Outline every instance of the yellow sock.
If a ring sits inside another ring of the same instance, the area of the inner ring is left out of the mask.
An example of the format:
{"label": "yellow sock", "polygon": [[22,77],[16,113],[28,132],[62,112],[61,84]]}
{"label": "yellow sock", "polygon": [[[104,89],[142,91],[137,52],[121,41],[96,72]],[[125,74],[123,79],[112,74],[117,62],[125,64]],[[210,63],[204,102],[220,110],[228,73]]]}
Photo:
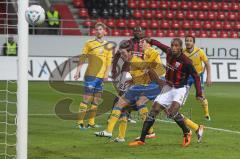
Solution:
{"label": "yellow sock", "polygon": [[199,127],[199,125],[195,123],[186,117],[184,115],[184,121],[186,125],[192,129],[192,130],[197,131]]}
{"label": "yellow sock", "polygon": [[[138,107],[143,107],[139,109],[140,116],[143,121],[145,121],[146,117],[147,119],[148,108],[145,106],[140,106]],[[148,134],[150,134],[154,132],[153,127],[153,126],[149,129]]]}
{"label": "yellow sock", "polygon": [[209,116],[208,103],[207,99],[203,99],[205,100],[201,101],[201,105],[202,105],[204,111],[204,115],[207,116]]}
{"label": "yellow sock", "polygon": [[77,124],[83,124],[84,122],[84,118],[86,114],[87,108],[88,107],[86,103],[81,102],[79,107],[79,111]]}
{"label": "yellow sock", "polygon": [[122,139],[126,138],[125,137],[127,126],[127,117],[125,116],[126,117],[122,117],[120,121],[119,128],[119,133],[118,138]]}
{"label": "yellow sock", "polygon": [[93,104],[92,105],[90,110],[89,123],[91,125],[95,125],[95,118],[98,106]]}
{"label": "yellow sock", "polygon": [[121,113],[121,109],[119,107],[119,109],[115,107],[112,111],[110,118],[108,121],[107,132],[112,133],[115,125],[119,118]]}

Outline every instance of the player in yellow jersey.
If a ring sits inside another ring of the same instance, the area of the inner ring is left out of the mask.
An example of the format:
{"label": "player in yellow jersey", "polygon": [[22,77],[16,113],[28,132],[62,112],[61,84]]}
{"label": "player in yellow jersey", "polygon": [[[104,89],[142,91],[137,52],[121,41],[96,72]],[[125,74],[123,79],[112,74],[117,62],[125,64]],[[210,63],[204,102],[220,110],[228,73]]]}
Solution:
{"label": "player in yellow jersey", "polygon": [[[203,79],[205,68],[206,68],[207,75],[206,78],[206,82],[207,86],[210,86],[212,84],[211,77],[211,67],[209,63],[208,59],[204,51],[201,49],[195,46],[195,37],[191,36],[186,36],[185,39],[185,43],[186,47],[184,50],[184,54],[191,59],[196,70],[200,77],[201,81],[202,90],[204,93],[204,79]],[[208,102],[206,98],[205,96],[205,98],[202,102],[201,100],[201,104],[203,107],[205,118],[210,121],[210,117],[208,107]],[[188,81],[188,85],[191,86],[193,83],[193,79],[190,77]],[[204,62],[204,67],[203,65]]]}
{"label": "player in yellow jersey", "polygon": [[85,128],[84,122],[84,118],[87,111],[90,111],[89,121],[86,127],[87,128],[93,128],[98,127],[95,123],[95,117],[98,106],[100,103],[101,95],[103,87],[103,81],[107,80],[111,65],[112,53],[113,50],[108,48],[111,48],[110,44],[105,40],[103,38],[106,32],[106,28],[105,24],[99,22],[95,26],[96,31],[96,35],[95,39],[90,40],[86,42],[83,49],[82,54],[79,59],[79,62],[76,73],[74,76],[75,80],[79,79],[80,77],[80,71],[82,67],[82,66],[86,59],[88,60],[88,66],[86,72],[84,76],[84,82],[85,92],[83,96],[83,100],[80,104],[80,108],[79,111],[81,112],[79,118],[77,122],[78,126],[81,130]]}
{"label": "player in yellow jersey", "polygon": [[[160,92],[159,84],[161,84],[161,80],[157,78],[154,82],[149,74],[153,69],[162,70],[161,75],[165,74],[165,68],[160,69],[160,67],[163,67],[160,58],[159,53],[155,49],[151,48],[149,44],[146,39],[141,40],[144,55],[132,54],[129,57],[129,50],[122,50],[125,61],[130,61],[130,73],[132,77],[132,86],[125,92],[123,96],[121,96],[116,104],[113,109],[110,117],[108,121],[108,125],[106,130],[93,133],[97,136],[106,137],[112,137],[112,133],[115,125],[121,115],[124,108],[131,105],[132,103],[136,103],[137,108],[142,118],[145,119],[147,115],[148,111],[145,105],[147,101],[155,99],[155,98]],[[121,136],[123,140],[125,136],[125,131]]]}

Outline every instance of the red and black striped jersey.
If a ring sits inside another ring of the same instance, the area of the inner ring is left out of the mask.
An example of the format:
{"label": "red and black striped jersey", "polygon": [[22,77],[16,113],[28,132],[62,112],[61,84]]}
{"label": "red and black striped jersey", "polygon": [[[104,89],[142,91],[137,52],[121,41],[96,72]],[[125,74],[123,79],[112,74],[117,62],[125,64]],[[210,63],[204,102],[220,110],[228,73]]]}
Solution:
{"label": "red and black striped jersey", "polygon": [[194,78],[195,82],[196,94],[197,97],[202,97],[202,92],[201,87],[200,78],[193,65],[191,61],[187,56],[182,53],[177,57],[172,54],[171,48],[163,44],[156,40],[152,39],[151,42],[151,44],[156,46],[161,49],[161,50],[167,54],[166,61],[166,73],[165,77],[169,85],[177,88],[184,87],[184,85],[187,85],[187,83],[189,75],[190,75]]}

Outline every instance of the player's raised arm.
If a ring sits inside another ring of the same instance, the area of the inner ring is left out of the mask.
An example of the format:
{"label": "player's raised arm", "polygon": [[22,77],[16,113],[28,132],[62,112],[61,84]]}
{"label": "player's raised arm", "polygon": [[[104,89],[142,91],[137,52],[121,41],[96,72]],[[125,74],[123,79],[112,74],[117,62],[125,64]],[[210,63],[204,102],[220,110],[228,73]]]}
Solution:
{"label": "player's raised arm", "polygon": [[150,44],[155,46],[159,48],[164,52],[167,53],[167,54],[171,52],[171,48],[168,46],[164,44],[163,44],[160,42],[154,39],[151,39]]}
{"label": "player's raised arm", "polygon": [[202,100],[203,98],[201,86],[200,77],[196,71],[193,65],[191,63],[187,65],[187,68],[188,72],[194,79],[196,91],[196,96],[198,100]]}

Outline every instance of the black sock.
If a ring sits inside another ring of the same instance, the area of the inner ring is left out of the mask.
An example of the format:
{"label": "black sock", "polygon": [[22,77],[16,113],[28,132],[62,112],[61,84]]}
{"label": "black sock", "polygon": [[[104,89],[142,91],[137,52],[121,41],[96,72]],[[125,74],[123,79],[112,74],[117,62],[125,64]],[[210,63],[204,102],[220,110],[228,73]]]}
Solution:
{"label": "black sock", "polygon": [[155,121],[155,119],[154,115],[153,115],[150,113],[149,113],[145,121],[144,122],[141,135],[140,140],[144,142],[145,142],[145,138],[148,133],[149,129],[151,128]]}
{"label": "black sock", "polygon": [[186,125],[184,121],[184,120],[183,116],[179,113],[178,112],[176,116],[175,114],[174,120],[182,130],[183,132],[183,134],[185,134],[189,133],[190,130]]}

